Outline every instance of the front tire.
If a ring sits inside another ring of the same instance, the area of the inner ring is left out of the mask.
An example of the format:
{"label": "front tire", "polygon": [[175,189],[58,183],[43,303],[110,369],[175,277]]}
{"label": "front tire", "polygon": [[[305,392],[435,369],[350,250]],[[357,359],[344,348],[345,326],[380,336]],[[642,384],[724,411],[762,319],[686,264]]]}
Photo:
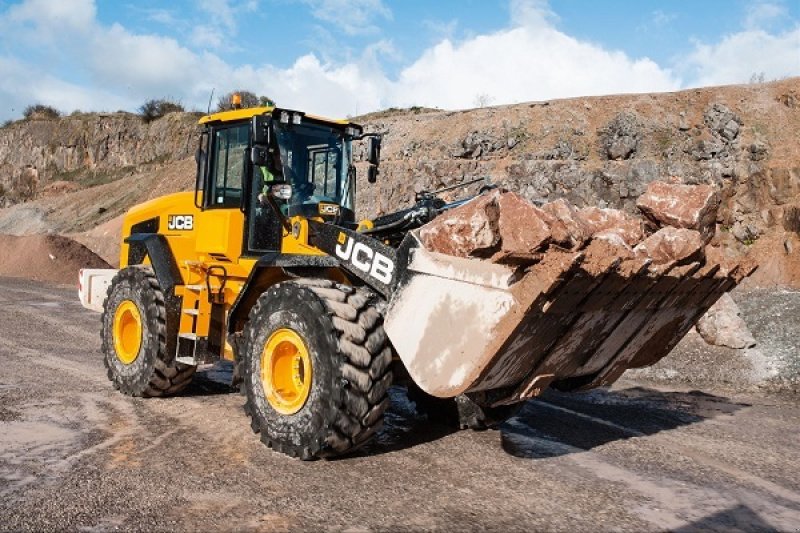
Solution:
{"label": "front tire", "polygon": [[392,356],[382,325],[382,316],[375,306],[375,295],[366,289],[356,289],[327,280],[301,279],[275,285],[262,294],[251,311],[244,331],[243,360],[244,389],[247,397],[245,409],[251,419],[251,425],[267,446],[288,455],[306,460],[345,454],[365,444],[381,427],[384,413],[389,404],[388,391],[392,378],[390,367]]}
{"label": "front tire", "polygon": [[151,266],[136,265],[120,270],[113,279],[104,304],[101,335],[103,355],[108,377],[119,391],[129,396],[155,397],[176,394],[182,390],[190,383],[197,367],[174,363],[172,355],[166,352],[166,313],[164,296]]}

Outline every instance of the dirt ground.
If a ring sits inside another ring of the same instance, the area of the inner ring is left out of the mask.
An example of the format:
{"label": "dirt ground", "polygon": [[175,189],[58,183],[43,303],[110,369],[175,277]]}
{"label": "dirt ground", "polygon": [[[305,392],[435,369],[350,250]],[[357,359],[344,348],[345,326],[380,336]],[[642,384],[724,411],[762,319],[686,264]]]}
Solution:
{"label": "dirt ground", "polygon": [[452,432],[417,415],[400,389],[392,390],[393,406],[375,443],[352,458],[304,463],[269,451],[251,432],[238,395],[220,382],[228,369],[220,367],[204,372],[182,396],[169,399],[136,400],[116,393],[107,381],[99,352],[99,316],[80,307],[74,289],[0,277],[0,530],[164,531],[209,530],[271,531],[280,530],[488,530],[619,531],[800,530],[800,466],[797,462],[797,444],[800,440],[800,410],[795,397],[680,387],[626,379],[610,389],[575,395],[550,394],[526,404],[522,412],[495,432]]}

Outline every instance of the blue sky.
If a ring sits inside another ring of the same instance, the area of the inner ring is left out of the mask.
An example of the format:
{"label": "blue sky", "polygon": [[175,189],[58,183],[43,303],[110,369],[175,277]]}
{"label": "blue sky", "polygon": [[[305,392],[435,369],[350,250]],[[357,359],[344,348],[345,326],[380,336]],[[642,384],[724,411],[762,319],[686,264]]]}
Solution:
{"label": "blue sky", "polygon": [[800,0],[609,1],[509,0],[498,1],[336,0],[128,0],[0,0],[0,119],[17,118],[26,104],[42,102],[65,111],[135,109],[148,98],[173,97],[191,108],[204,109],[212,88],[218,94],[240,87],[271,96],[281,105],[334,116],[352,115],[392,106],[424,105],[453,109],[472,107],[480,102],[500,104],[574,96],[627,92],[666,91],[698,86],[747,82],[752,74],[762,73],[769,79],[800,75]]}

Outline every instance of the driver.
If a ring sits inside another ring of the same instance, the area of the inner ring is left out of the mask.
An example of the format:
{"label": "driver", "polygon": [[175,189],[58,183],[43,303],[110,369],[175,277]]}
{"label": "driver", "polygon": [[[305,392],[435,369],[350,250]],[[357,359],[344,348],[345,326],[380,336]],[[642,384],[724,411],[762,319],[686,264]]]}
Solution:
{"label": "driver", "polygon": [[[278,181],[275,176],[266,165],[259,167],[262,175],[262,185],[261,192],[259,193],[257,198],[260,205],[265,206],[268,204],[268,196],[270,191],[270,187]],[[270,153],[272,156],[272,167],[279,171],[280,167],[280,159],[277,153],[270,148]]]}

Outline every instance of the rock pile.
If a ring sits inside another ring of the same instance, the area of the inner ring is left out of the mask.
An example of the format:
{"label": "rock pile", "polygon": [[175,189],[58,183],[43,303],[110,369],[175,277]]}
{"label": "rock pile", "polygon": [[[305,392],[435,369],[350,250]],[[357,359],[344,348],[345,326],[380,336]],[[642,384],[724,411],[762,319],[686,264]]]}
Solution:
{"label": "rock pile", "polygon": [[652,182],[637,203],[645,218],[636,217],[615,209],[589,207],[578,209],[562,199],[537,207],[515,193],[495,190],[440,216],[420,230],[420,239],[428,250],[455,256],[488,259],[495,263],[522,266],[536,264],[550,247],[572,251],[581,250],[593,241],[604,240],[620,258],[647,258],[655,264],[674,262],[681,264],[702,260],[706,244],[713,235],[719,199],[717,192],[709,186]]}

